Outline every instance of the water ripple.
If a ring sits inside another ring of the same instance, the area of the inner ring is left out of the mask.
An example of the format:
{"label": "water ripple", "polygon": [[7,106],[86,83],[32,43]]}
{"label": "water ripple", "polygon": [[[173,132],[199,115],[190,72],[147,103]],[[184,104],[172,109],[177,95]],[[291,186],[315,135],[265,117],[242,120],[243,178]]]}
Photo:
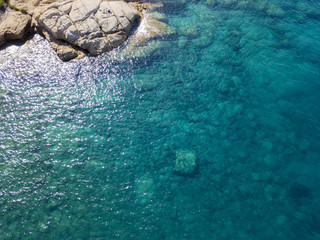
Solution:
{"label": "water ripple", "polygon": [[319,7],[312,1],[271,1],[286,12],[284,16],[272,16],[264,7],[251,5],[242,1],[242,5],[214,6],[208,1],[189,3],[168,1],[165,7],[158,9],[168,15],[168,23],[175,28],[176,34],[169,39],[161,38],[169,44],[143,58],[123,59],[117,50],[94,58],[89,57],[64,63],[60,61],[48,43],[37,34],[24,45],[14,45],[0,51],[0,239],[234,239],[299,239],[314,240],[320,233],[318,212],[319,206],[319,135],[319,63],[318,54],[320,30],[318,19],[309,12]]}

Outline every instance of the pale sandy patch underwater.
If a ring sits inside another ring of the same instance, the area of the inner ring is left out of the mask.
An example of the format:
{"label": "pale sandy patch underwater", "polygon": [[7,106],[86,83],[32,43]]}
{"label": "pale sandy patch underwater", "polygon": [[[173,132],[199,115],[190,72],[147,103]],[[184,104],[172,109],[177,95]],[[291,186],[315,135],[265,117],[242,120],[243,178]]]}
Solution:
{"label": "pale sandy patch underwater", "polygon": [[160,11],[167,16],[167,22],[176,29],[176,35],[156,40],[162,45],[147,57],[120,60],[108,55],[62,64],[39,37],[34,40],[40,42],[37,49],[20,46],[21,54],[14,56],[1,50],[0,85],[0,239],[234,239],[289,239],[319,239],[320,188],[319,103],[319,77],[320,23],[308,7],[315,11],[320,8],[315,1],[272,1],[285,13],[272,15],[260,7],[240,7],[236,4],[208,6],[204,2],[186,3],[169,1]]}

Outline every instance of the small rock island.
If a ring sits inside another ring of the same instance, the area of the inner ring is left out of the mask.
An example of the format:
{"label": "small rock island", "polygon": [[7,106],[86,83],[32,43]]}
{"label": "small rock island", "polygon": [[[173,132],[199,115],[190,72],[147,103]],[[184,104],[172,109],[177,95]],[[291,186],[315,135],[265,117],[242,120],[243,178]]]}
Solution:
{"label": "small rock island", "polygon": [[11,40],[16,40],[24,38],[28,33],[33,32],[42,34],[49,42],[61,60],[66,61],[76,58],[82,57],[88,54],[95,56],[118,47],[126,41],[130,32],[137,20],[143,17],[142,10],[146,9],[147,4],[135,2],[127,2],[119,0],[112,1],[104,0],[32,0],[28,1],[22,0],[12,0],[4,2],[0,10],[0,46]]}

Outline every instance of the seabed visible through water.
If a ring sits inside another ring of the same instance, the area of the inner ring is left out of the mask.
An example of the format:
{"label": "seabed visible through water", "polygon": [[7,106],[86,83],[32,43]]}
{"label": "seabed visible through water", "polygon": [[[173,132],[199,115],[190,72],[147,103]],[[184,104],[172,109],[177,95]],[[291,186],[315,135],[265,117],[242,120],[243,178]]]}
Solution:
{"label": "seabed visible through water", "polygon": [[166,16],[166,22],[176,30],[174,35],[156,39],[150,43],[146,56],[123,58],[118,51],[96,57],[62,63],[44,39],[36,34],[26,45],[8,47],[0,52],[0,239],[153,239],[177,240],[181,239],[252,240],[320,240],[320,159],[319,130],[320,108],[320,61],[320,5],[315,1],[241,1],[209,1],[167,1],[159,11]]}

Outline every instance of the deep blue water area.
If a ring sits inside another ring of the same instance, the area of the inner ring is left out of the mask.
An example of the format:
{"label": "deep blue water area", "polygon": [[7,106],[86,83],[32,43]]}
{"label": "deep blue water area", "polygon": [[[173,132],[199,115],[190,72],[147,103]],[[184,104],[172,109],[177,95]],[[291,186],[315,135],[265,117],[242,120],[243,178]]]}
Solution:
{"label": "deep blue water area", "polygon": [[[167,1],[157,10],[166,16],[165,22],[175,30],[175,34],[153,40],[158,47],[143,57],[133,57],[121,60],[113,58],[108,54],[62,63],[44,40],[38,36],[29,41],[37,47],[15,46],[8,56],[8,50],[0,50],[0,239],[124,239],[178,240],[182,239],[245,240],[320,240],[320,5],[316,0],[292,1],[208,0],[204,1]],[[15,54],[21,48],[26,49]]]}

